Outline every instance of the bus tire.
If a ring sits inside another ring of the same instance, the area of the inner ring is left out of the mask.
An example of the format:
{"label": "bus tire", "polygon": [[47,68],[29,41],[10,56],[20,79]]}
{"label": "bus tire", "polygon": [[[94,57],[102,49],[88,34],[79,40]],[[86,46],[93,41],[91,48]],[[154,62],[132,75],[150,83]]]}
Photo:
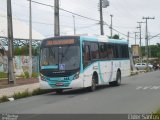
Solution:
{"label": "bus tire", "polygon": [[96,89],[96,77],[97,76],[93,75],[92,80],[92,85],[88,88],[90,92],[94,92]]}
{"label": "bus tire", "polygon": [[118,71],[117,70],[116,81],[110,82],[109,85],[112,86],[120,86],[121,84],[121,73],[122,72]]}
{"label": "bus tire", "polygon": [[56,92],[56,94],[62,94],[63,93],[63,89],[59,89],[55,90]]}

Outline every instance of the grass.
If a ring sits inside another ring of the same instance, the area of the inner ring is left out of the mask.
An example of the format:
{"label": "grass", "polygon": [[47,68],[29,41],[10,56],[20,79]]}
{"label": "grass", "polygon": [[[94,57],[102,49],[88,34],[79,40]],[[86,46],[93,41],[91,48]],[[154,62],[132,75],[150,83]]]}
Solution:
{"label": "grass", "polygon": [[0,72],[0,78],[7,78],[8,76],[8,74],[3,72]]}
{"label": "grass", "polygon": [[0,99],[0,104],[1,102],[5,102],[9,101],[7,96],[2,96]]}
{"label": "grass", "polygon": [[39,88],[36,89],[32,91],[32,96],[37,95],[39,95],[47,93],[51,91],[52,90],[43,90]]}
{"label": "grass", "polygon": [[31,93],[29,93],[28,89],[23,92],[19,92],[14,94],[13,97],[14,99],[18,99],[27,97],[31,96]]}
{"label": "grass", "polygon": [[151,115],[153,116],[151,120],[160,120],[160,109],[158,110],[154,113]]}

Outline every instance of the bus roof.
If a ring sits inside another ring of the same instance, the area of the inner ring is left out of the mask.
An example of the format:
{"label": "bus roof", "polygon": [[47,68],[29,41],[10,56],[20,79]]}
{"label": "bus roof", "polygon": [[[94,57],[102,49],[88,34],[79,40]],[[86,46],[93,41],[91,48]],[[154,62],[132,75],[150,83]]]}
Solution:
{"label": "bus roof", "polygon": [[68,37],[68,39],[72,38],[79,39],[81,41],[91,41],[95,42],[93,41],[98,42],[106,42],[111,43],[124,44],[128,44],[128,41],[123,39],[110,39],[106,36],[56,36],[58,37],[53,37],[45,39],[43,40],[51,40],[60,39],[58,40],[63,39],[67,39]]}

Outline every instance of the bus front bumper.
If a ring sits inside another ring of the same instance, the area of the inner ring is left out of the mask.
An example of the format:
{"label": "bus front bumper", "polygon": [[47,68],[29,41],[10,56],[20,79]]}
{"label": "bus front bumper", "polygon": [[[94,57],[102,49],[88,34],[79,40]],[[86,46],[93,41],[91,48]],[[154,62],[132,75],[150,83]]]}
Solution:
{"label": "bus front bumper", "polygon": [[81,88],[85,87],[83,86],[83,82],[82,79],[78,79],[72,80],[72,82],[67,86],[54,86],[56,85],[53,86],[46,81],[42,81],[39,77],[40,87],[42,89],[70,89]]}

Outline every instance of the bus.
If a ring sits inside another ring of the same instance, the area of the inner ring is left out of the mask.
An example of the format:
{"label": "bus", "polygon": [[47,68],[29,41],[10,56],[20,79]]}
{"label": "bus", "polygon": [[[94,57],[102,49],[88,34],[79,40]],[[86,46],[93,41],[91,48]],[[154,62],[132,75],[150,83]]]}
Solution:
{"label": "bus", "polygon": [[121,83],[121,77],[125,77],[130,75],[130,66],[129,51],[128,44],[127,40],[111,39],[106,38],[108,37],[102,36],[97,37],[85,36],[58,36],[60,37],[55,37],[44,39],[41,44],[40,51],[40,75],[39,79],[40,83],[40,88],[45,89],[54,89],[58,93],[62,93],[64,89],[87,88],[91,91],[94,91],[98,85],[103,85],[108,84],[112,86],[119,86]]}

